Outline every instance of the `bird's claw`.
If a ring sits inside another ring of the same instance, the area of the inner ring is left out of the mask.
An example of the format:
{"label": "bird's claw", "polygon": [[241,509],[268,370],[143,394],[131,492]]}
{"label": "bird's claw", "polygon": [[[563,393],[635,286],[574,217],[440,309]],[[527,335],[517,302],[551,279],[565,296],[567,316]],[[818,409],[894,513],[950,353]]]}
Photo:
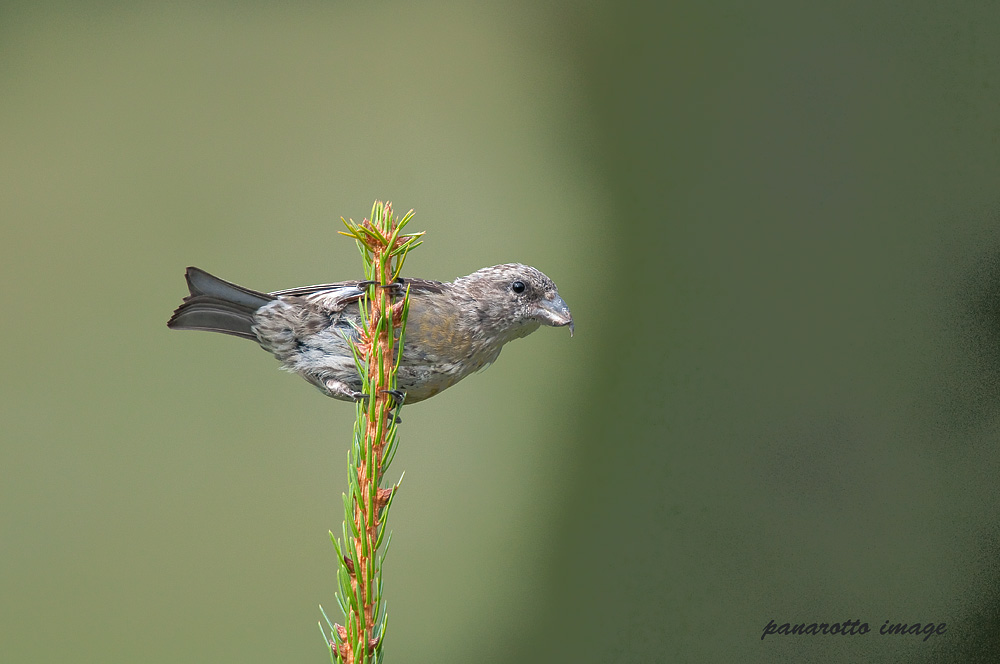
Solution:
{"label": "bird's claw", "polygon": [[406,395],[403,391],[396,389],[389,390],[380,390],[380,392],[387,394],[393,398],[397,405],[402,405]]}
{"label": "bird's claw", "polygon": [[393,291],[392,295],[400,296],[404,294],[406,289],[405,279],[398,278],[388,284],[380,284],[379,287],[385,289],[390,289]]}
{"label": "bird's claw", "polygon": [[366,280],[357,282],[356,286],[358,289],[365,290],[370,286],[377,286],[378,288],[392,290],[392,295],[398,296],[404,294],[406,286],[405,282],[402,278],[398,278],[389,284],[380,284],[374,280]]}

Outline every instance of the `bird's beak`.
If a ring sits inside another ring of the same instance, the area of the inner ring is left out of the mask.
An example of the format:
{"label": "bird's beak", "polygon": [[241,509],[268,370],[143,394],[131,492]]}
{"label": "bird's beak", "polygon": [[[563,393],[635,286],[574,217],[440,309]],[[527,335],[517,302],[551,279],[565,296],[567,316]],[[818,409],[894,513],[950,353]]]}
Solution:
{"label": "bird's beak", "polygon": [[551,298],[547,297],[542,300],[536,312],[536,318],[546,325],[557,327],[565,326],[569,326],[571,336],[573,335],[574,325],[571,313],[567,305],[563,299],[557,295],[553,295]]}

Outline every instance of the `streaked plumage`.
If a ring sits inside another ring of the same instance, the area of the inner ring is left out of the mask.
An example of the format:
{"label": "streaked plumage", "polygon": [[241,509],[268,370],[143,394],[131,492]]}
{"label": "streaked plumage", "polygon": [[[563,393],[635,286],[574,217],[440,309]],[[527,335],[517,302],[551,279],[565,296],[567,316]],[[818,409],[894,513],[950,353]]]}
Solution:
{"label": "streaked plumage", "polygon": [[[397,378],[399,389],[406,393],[406,404],[427,399],[476,371],[486,368],[496,359],[505,343],[535,331],[542,324],[574,328],[571,313],[551,280],[535,268],[519,264],[506,264],[485,268],[449,283],[408,278],[410,301],[405,342]],[[355,326],[361,324],[357,305],[363,293],[356,280],[266,293],[249,290],[213,276],[197,268],[189,267],[186,274],[190,294],[167,323],[171,329],[194,329],[220,332],[254,340],[282,362],[282,368],[299,374],[329,396],[343,400],[359,399],[361,386],[347,339],[355,339]]]}

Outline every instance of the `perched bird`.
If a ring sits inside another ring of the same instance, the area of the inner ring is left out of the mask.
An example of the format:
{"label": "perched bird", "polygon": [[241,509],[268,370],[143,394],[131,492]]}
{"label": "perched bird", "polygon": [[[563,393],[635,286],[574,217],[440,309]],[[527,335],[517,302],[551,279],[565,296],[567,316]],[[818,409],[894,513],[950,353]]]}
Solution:
{"label": "perched bird", "polygon": [[[505,343],[535,331],[541,325],[574,327],[571,313],[551,280],[536,268],[514,263],[484,268],[451,283],[407,278],[410,297],[403,351],[397,375],[397,388],[404,393],[406,404],[427,399],[495,361]],[[168,328],[216,331],[254,340],[281,361],[283,369],[299,374],[328,396],[342,400],[357,400],[364,397],[349,342],[357,339],[356,325],[360,327],[359,302],[369,284],[353,281],[261,293],[228,282],[190,266],[185,275],[190,292],[168,322]]]}

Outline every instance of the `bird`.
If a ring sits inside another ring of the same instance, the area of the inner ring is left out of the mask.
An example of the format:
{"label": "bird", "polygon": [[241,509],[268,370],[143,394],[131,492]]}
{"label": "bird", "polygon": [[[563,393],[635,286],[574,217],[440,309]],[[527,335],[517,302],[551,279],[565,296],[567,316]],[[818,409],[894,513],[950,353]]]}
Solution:
{"label": "bird", "polygon": [[[388,285],[396,295],[409,289],[409,302],[404,341],[397,374],[397,388],[407,405],[426,400],[474,373],[488,368],[497,358],[506,343],[531,334],[542,325],[575,329],[572,314],[553,281],[538,269],[516,262],[483,268],[451,282],[409,278]],[[268,293],[252,290],[224,280],[196,267],[188,267],[185,275],[189,292],[167,323],[169,329],[214,331],[256,341],[263,349],[275,355],[284,370],[298,374],[329,397],[345,402],[366,399],[350,345],[358,341],[358,329],[362,325],[359,304],[372,282],[348,281],[288,289]]]}

